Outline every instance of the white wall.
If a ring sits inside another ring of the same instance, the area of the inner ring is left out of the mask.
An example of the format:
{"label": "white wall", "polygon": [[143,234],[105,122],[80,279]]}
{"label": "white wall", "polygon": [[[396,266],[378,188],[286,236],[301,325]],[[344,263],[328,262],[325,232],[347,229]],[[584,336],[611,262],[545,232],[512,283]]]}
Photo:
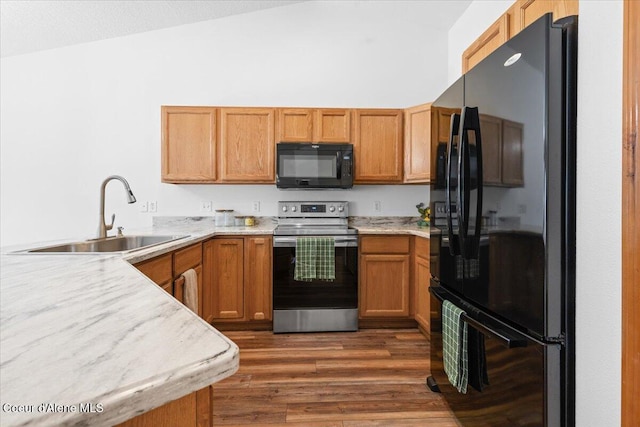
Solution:
{"label": "white wall", "polygon": [[[622,0],[582,0],[579,7],[578,134],[577,196],[576,347],[576,426],[620,426],[621,323],[621,191],[622,17]],[[482,23],[486,29],[507,7],[483,0],[476,0],[449,31],[449,82],[455,81],[460,75],[460,58],[463,51],[484,30],[476,28]]]}
{"label": "white wall", "polygon": [[[417,215],[414,205],[429,198],[427,186],[363,186],[347,191],[312,193],[276,191],[274,186],[169,185],[160,183],[160,105],[179,105],[375,107],[402,108],[434,100],[447,85],[447,31],[424,23],[430,2],[310,2],[119,38],[1,59],[0,78],[1,221],[0,246],[62,238],[93,236],[97,228],[100,182],[111,173],[125,176],[139,201],[157,201],[157,214],[139,213],[140,204],[126,205],[120,183],[114,182],[107,187],[107,214],[117,213],[116,224],[130,229],[150,225],[152,215],[200,215],[200,201],[211,200],[214,208],[232,208],[249,215],[252,201],[261,201],[261,215],[275,215],[276,201],[310,197],[352,200],[354,215]],[[383,200],[382,212],[373,212],[373,200]]]}

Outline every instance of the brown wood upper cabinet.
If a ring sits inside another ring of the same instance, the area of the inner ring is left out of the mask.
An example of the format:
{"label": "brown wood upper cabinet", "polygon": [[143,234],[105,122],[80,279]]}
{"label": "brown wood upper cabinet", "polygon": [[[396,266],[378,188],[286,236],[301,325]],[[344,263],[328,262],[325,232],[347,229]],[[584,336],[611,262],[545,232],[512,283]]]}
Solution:
{"label": "brown wood upper cabinet", "polygon": [[351,142],[351,112],[347,109],[314,109],[292,108],[278,109],[278,124],[277,129],[276,142],[307,142],[330,143],[346,143]]}
{"label": "brown wood upper cabinet", "polygon": [[362,236],[360,242],[360,268],[359,279],[360,283],[359,318],[396,318],[405,319],[409,317],[410,269],[410,241],[408,236]]}
{"label": "brown wood upper cabinet", "polygon": [[403,179],[403,110],[363,109],[354,110],[354,135],[355,183],[400,183]]}
{"label": "brown wood upper cabinet", "polygon": [[475,41],[463,52],[462,63],[462,72],[465,73],[486,57],[510,38],[509,31],[509,16],[506,12],[497,20]]}
{"label": "brown wood upper cabinet", "polygon": [[430,104],[423,104],[404,110],[404,182],[413,183],[425,183],[436,182],[436,167],[438,144],[446,144],[449,140],[449,134],[451,123],[451,114],[460,113],[460,109],[434,107]]}
{"label": "brown wood upper cabinet", "polygon": [[513,37],[523,29],[546,13],[552,12],[554,21],[567,16],[578,14],[578,0],[518,0],[502,15],[462,53],[462,72],[465,73],[505,42]]}
{"label": "brown wood upper cabinet", "polygon": [[275,182],[275,109],[269,108],[220,108],[220,182],[268,182]]}
{"label": "brown wood upper cabinet", "polygon": [[430,153],[431,137],[431,124],[432,120],[431,105],[432,104],[428,103],[405,109],[404,114],[405,125],[404,138],[404,182],[421,183],[428,183],[431,178],[431,157]]}
{"label": "brown wood upper cabinet", "polygon": [[162,133],[162,181],[174,183],[207,182],[212,182],[216,181],[217,159],[217,152],[216,109],[209,107],[187,107],[161,106]]}
{"label": "brown wood upper cabinet", "polygon": [[271,183],[275,181],[275,108],[231,108],[162,106],[162,181],[170,183]]}
{"label": "brown wood upper cabinet", "polygon": [[278,126],[276,142],[312,142],[314,134],[314,110],[309,109],[290,108],[286,109],[278,109]]}

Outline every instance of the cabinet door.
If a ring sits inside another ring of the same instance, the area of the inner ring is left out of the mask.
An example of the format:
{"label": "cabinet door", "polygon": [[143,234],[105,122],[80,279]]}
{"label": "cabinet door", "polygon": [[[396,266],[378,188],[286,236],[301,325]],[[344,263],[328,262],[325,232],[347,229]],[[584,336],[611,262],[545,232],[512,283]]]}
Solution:
{"label": "cabinet door", "polygon": [[[578,14],[578,0],[518,0],[513,7],[515,8],[516,27],[518,32],[525,28],[533,22],[545,14],[551,12],[553,13],[553,22],[563,17]],[[515,34],[511,34],[512,38]]]}
{"label": "cabinet door", "polygon": [[502,125],[502,181],[504,185],[514,187],[524,185],[523,172],[522,148],[523,136],[523,125],[519,123],[503,120]]}
{"label": "cabinet door", "polygon": [[[197,277],[197,284],[198,302],[197,306],[192,310],[202,318],[203,296],[203,269],[201,265],[196,266],[192,267],[196,273]],[[176,299],[185,305],[185,286],[186,284],[184,276],[183,277],[182,273],[174,280],[173,289],[173,294]]]}
{"label": "cabinet door", "polygon": [[212,426],[213,413],[212,398],[213,394],[212,387],[210,386],[184,396],[145,413],[137,416],[123,423],[117,425],[117,427],[154,427],[161,426],[184,427],[208,427]]}
{"label": "cabinet door", "polygon": [[272,320],[272,239],[268,236],[261,236],[259,237],[249,237],[245,238],[245,281],[248,316],[249,320]]}
{"label": "cabinet door", "polygon": [[350,110],[344,109],[319,109],[315,111],[314,134],[313,142],[344,143],[351,142],[351,114]]}
{"label": "cabinet door", "polygon": [[171,183],[198,182],[212,182],[216,180],[216,109],[207,107],[179,107],[163,106],[161,110],[162,120],[162,181]]}
{"label": "cabinet door", "polygon": [[[480,115],[480,122],[482,141],[483,179],[485,185],[500,185],[502,182],[502,121],[495,117],[484,115]],[[469,138],[473,139],[473,132]]]}
{"label": "cabinet door", "polygon": [[167,254],[139,263],[134,266],[146,276],[161,287],[170,294],[173,295],[172,257],[172,254]]}
{"label": "cabinet door", "polygon": [[222,108],[220,112],[220,182],[275,182],[275,110],[266,108]]}
{"label": "cabinet door", "polygon": [[355,110],[355,122],[354,151],[355,165],[355,183],[378,183],[401,182],[402,178],[403,149],[402,132],[403,119],[401,110]]}
{"label": "cabinet door", "polygon": [[185,427],[197,427],[196,395],[196,391],[183,397],[170,402],[152,410],[137,416],[123,423],[117,425],[117,427],[151,427],[162,426]]}
{"label": "cabinet door", "polygon": [[475,66],[478,63],[510,38],[509,29],[509,14],[505,13],[496,21],[474,42],[463,52],[462,63],[462,72],[465,73]]}
{"label": "cabinet door", "polygon": [[243,238],[238,238],[212,239],[213,251],[213,258],[209,270],[211,289],[213,319],[218,320],[242,320],[244,316],[244,275]]}
{"label": "cabinet door", "polygon": [[421,257],[416,257],[414,266],[415,284],[417,289],[416,314],[415,319],[424,330],[428,332],[429,330],[430,304],[430,296],[428,291],[430,280],[430,269],[429,260]]}
{"label": "cabinet door", "polygon": [[214,318],[214,307],[213,305],[215,296],[213,286],[213,278],[215,273],[213,269],[214,261],[214,240],[209,240],[203,243],[203,285],[202,312],[201,316],[207,323],[211,323]]}
{"label": "cabinet door", "polygon": [[431,104],[424,104],[404,110],[405,112],[404,155],[404,182],[429,182],[430,178],[430,152],[431,130]]}
{"label": "cabinet door", "polygon": [[314,111],[310,109],[278,109],[278,130],[276,138],[276,142],[313,142],[313,133]]}
{"label": "cabinet door", "polygon": [[203,286],[202,269],[202,244],[198,243],[177,251],[173,254],[174,288],[174,297],[184,304],[184,291],[185,281],[182,274],[190,269],[194,269],[197,275],[198,301],[197,309],[192,310],[202,317],[202,290]]}
{"label": "cabinet door", "polygon": [[409,314],[409,255],[392,255],[373,254],[361,256],[360,297],[360,318],[383,317],[390,317],[407,318]]}

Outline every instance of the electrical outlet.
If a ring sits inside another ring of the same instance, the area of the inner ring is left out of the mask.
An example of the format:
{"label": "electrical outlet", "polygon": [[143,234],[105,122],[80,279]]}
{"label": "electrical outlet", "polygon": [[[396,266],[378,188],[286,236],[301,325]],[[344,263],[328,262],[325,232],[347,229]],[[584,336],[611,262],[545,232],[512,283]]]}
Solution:
{"label": "electrical outlet", "polygon": [[211,212],[212,210],[212,202],[210,201],[202,201],[201,204],[201,211],[204,212]]}
{"label": "electrical outlet", "polygon": [[252,204],[252,212],[256,212],[254,213],[260,212],[260,202],[258,201],[253,201]]}
{"label": "electrical outlet", "polygon": [[518,204],[518,213],[522,214],[526,214],[526,205],[524,204]]}
{"label": "electrical outlet", "polygon": [[140,212],[146,213],[147,211],[148,213],[148,202],[145,201],[140,204]]}
{"label": "electrical outlet", "polygon": [[381,212],[381,201],[374,201],[374,211],[377,212]]}
{"label": "electrical outlet", "polygon": [[155,201],[149,201],[148,204],[148,210],[150,213],[154,213],[157,212],[157,202]]}

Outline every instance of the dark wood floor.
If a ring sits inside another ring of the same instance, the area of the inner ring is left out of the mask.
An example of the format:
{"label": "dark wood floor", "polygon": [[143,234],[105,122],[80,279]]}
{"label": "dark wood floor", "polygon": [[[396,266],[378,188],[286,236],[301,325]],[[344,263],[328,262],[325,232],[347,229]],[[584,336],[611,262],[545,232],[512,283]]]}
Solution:
{"label": "dark wood floor", "polygon": [[424,336],[417,329],[397,330],[380,329],[346,333],[274,334],[270,332],[224,332],[240,347],[240,367],[237,374],[214,385],[214,425],[239,426],[253,425],[318,427],[323,426],[420,426],[449,427],[458,425],[441,396],[430,391],[424,384],[429,368],[429,345]]}

